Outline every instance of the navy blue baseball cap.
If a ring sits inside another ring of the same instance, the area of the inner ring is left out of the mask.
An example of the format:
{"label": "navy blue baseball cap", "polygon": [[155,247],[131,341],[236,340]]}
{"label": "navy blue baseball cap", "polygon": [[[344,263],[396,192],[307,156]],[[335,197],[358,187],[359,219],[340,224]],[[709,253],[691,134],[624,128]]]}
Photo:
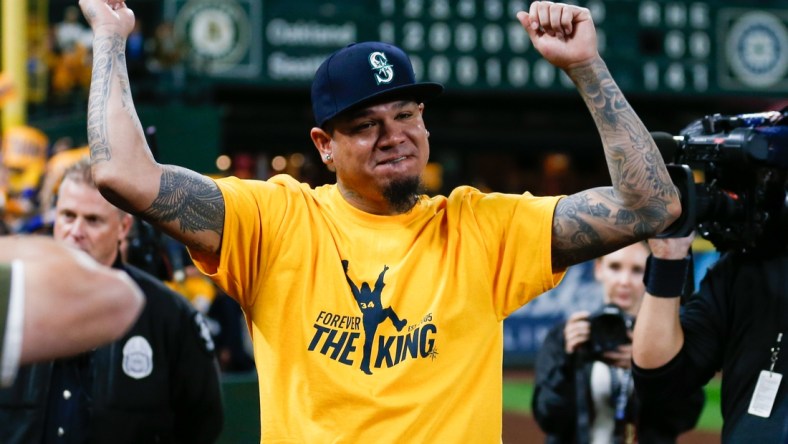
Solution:
{"label": "navy blue baseball cap", "polygon": [[407,55],[398,47],[383,42],[363,42],[348,45],[329,56],[316,71],[311,89],[311,98],[314,117],[318,126],[322,127],[326,121],[351,108],[392,97],[411,97],[420,102],[428,100],[440,94],[444,90],[440,83],[425,82],[417,83],[411,63]]}

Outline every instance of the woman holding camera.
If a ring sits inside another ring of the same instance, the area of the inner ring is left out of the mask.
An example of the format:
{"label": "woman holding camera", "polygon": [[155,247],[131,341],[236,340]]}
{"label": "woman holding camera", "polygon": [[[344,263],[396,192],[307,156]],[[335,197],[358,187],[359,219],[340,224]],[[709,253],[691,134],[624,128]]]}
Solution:
{"label": "woman holding camera", "polygon": [[571,314],[565,323],[556,326],[548,334],[537,356],[535,365],[536,377],[532,406],[534,417],[547,436],[546,443],[616,443],[675,443],[679,434],[694,427],[705,401],[701,390],[669,405],[641,405],[637,400],[631,377],[631,329],[645,291],[643,276],[649,251],[647,242],[638,242],[597,259],[594,265],[594,277],[602,286],[605,306],[596,313],[581,311]]}

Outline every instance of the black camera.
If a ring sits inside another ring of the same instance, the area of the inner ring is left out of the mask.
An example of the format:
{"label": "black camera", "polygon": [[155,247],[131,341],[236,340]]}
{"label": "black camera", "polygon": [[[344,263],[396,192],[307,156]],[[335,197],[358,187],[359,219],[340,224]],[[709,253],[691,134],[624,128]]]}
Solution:
{"label": "black camera", "polygon": [[615,304],[610,303],[605,305],[589,316],[590,330],[589,340],[587,343],[587,351],[591,360],[600,360],[604,352],[615,350],[621,345],[629,344],[631,341],[628,332],[632,329],[634,322],[634,318]]}
{"label": "black camera", "polygon": [[666,162],[671,178],[681,193],[683,211],[681,217],[658,237],[683,237],[696,228],[699,235],[708,240],[720,251],[785,248],[788,229],[788,208],[786,172],[788,168],[788,107],[780,111],[734,115],[712,114],[691,123],[675,137],[662,133],[653,134]]}

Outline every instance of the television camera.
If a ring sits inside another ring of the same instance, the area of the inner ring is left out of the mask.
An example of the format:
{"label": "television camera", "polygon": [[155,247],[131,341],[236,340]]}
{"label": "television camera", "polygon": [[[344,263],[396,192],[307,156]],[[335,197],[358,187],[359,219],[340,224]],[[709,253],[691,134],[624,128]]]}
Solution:
{"label": "television camera", "polygon": [[744,251],[781,249],[786,247],[788,236],[788,183],[786,179],[788,168],[788,107],[780,111],[733,115],[708,115],[691,123],[675,137],[665,133],[652,133],[662,153],[672,180],[680,191],[683,211],[681,217],[658,237],[680,237],[688,235],[694,230],[702,237],[710,241],[719,251],[740,250]]}

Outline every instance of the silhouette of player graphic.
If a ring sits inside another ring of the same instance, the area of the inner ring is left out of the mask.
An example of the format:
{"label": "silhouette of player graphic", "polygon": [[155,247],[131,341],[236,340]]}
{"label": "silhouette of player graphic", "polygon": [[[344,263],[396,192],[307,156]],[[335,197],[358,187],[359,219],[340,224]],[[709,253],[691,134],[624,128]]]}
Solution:
{"label": "silhouette of player graphic", "polygon": [[369,366],[375,333],[379,324],[390,318],[397,331],[401,331],[407,323],[407,319],[400,319],[391,307],[383,308],[381,302],[381,296],[382,290],[385,285],[383,280],[385,274],[389,267],[385,265],[375,284],[374,290],[372,290],[367,282],[363,282],[360,289],[356,286],[347,273],[348,269],[348,260],[342,260],[343,269],[354,296],[362,313],[362,320],[365,337],[363,349],[363,356],[360,369],[370,376],[372,373]]}

